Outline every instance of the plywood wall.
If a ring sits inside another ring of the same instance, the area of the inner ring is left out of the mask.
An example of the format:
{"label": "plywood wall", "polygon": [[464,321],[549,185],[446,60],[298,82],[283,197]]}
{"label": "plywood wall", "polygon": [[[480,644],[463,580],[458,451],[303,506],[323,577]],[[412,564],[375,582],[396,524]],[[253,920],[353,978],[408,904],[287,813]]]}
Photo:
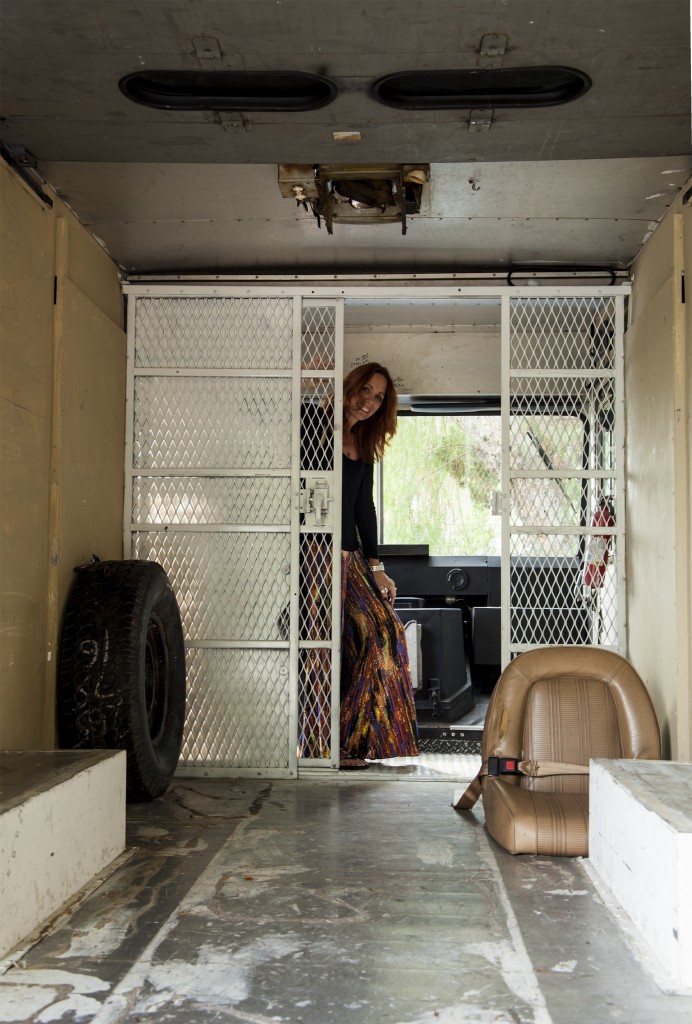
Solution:
{"label": "plywood wall", "polygon": [[[691,473],[692,317],[685,315],[692,297],[692,209],[683,203],[684,190],[635,261],[630,325],[625,338],[627,489],[627,598],[629,656],[649,686],[662,725],[665,753],[675,759],[692,760],[692,661],[691,646],[692,506]],[[683,279],[685,262],[688,268],[687,302],[683,302]]]}
{"label": "plywood wall", "polygon": [[4,164],[0,166],[2,245],[0,325],[2,332],[0,388],[0,566],[0,746],[9,749],[48,749],[55,744],[55,676],[60,625],[75,565],[97,553],[101,558],[122,557],[123,472],[126,345],[118,270],[113,261],[55,196],[52,207],[42,201]]}

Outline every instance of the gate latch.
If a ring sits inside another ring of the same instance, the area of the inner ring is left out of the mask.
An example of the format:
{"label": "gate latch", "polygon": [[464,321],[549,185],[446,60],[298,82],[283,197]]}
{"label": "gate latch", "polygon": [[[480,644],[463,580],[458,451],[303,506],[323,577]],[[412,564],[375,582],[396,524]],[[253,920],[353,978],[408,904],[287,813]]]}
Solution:
{"label": "gate latch", "polygon": [[305,477],[304,482],[304,487],[301,491],[300,511],[304,518],[304,524],[308,526],[325,527],[332,527],[332,516],[334,496],[331,492],[330,482],[327,478],[313,477]]}

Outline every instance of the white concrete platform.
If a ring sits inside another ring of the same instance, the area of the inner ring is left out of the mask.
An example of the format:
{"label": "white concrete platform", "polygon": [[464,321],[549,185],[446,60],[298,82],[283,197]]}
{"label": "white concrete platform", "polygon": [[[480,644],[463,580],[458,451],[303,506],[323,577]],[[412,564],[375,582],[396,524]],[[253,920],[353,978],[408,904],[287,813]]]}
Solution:
{"label": "white concrete platform", "polygon": [[611,894],[633,924],[643,949],[648,952],[658,981],[669,992],[689,992],[692,988],[692,764],[679,762],[599,759],[591,762],[590,791],[589,871],[602,888]]}
{"label": "white concrete platform", "polygon": [[14,949],[125,849],[125,821],[126,755],[124,751],[99,751],[0,752],[0,918],[0,957]]}

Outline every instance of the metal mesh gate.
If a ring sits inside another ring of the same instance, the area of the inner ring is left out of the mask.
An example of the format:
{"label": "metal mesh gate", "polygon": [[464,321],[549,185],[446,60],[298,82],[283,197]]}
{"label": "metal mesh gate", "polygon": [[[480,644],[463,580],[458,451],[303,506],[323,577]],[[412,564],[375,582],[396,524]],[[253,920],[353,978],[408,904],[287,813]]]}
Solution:
{"label": "metal mesh gate", "polygon": [[624,652],[624,562],[624,498],[622,484],[622,366],[623,296],[600,294],[503,298],[503,597],[503,665],[519,652],[544,644],[593,644]]}
{"label": "metal mesh gate", "polygon": [[[335,767],[338,747],[340,595],[340,475],[334,457],[341,454],[343,300],[278,288],[271,292],[188,285],[128,285],[129,353],[125,552],[161,562],[170,576],[181,606],[188,649],[188,707],[183,756],[185,772],[294,775],[300,766],[312,770]],[[503,358],[502,479],[502,663],[524,649],[543,644],[594,643],[624,652],[623,330],[624,293],[593,289],[494,289],[501,301]]]}
{"label": "metal mesh gate", "polygon": [[340,560],[331,556],[340,550],[341,500],[341,475],[335,471],[335,457],[341,454],[340,434],[342,419],[342,385],[340,339],[343,334],[343,305],[339,302],[304,301],[302,316],[301,386],[300,405],[301,440],[300,451],[301,522],[300,527],[299,698],[298,754],[302,768],[336,764],[339,728],[340,571]]}
{"label": "metal mesh gate", "polygon": [[[194,289],[173,294],[164,288],[130,286],[130,292],[126,538],[131,557],[156,560],[164,566],[179,601],[187,645],[188,703],[181,768],[206,773],[296,774],[299,730],[319,700],[329,704],[333,687],[329,672],[334,632],[328,618],[332,600],[327,600],[307,646],[325,645],[319,688],[305,665],[303,640],[306,559],[299,504],[306,483],[300,468],[305,442],[301,413],[302,368],[316,358],[307,345],[300,297],[274,296],[237,297]],[[336,308],[331,304],[330,369],[321,370],[321,397],[334,396]],[[321,568],[331,580],[333,530],[321,539]],[[331,706],[320,735],[324,751],[331,750]],[[322,431],[320,438],[333,468],[334,431]]]}

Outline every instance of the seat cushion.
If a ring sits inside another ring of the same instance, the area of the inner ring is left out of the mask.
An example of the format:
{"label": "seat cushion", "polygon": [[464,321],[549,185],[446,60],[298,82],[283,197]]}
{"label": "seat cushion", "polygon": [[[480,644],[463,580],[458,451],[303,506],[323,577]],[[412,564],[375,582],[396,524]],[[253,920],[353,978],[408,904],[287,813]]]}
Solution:
{"label": "seat cushion", "polygon": [[554,793],[531,790],[499,777],[488,777],[485,781],[483,800],[487,828],[493,838],[512,854],[539,854],[553,856],[586,856],[588,852],[588,793]]}
{"label": "seat cushion", "polygon": [[[555,679],[544,679],[533,684],[527,696],[522,747],[522,756],[526,759],[588,765],[591,757],[621,758],[623,751],[616,706],[608,685],[600,679],[566,676]],[[588,775],[564,775],[522,780],[524,788],[545,792],[576,793],[588,791]]]}

